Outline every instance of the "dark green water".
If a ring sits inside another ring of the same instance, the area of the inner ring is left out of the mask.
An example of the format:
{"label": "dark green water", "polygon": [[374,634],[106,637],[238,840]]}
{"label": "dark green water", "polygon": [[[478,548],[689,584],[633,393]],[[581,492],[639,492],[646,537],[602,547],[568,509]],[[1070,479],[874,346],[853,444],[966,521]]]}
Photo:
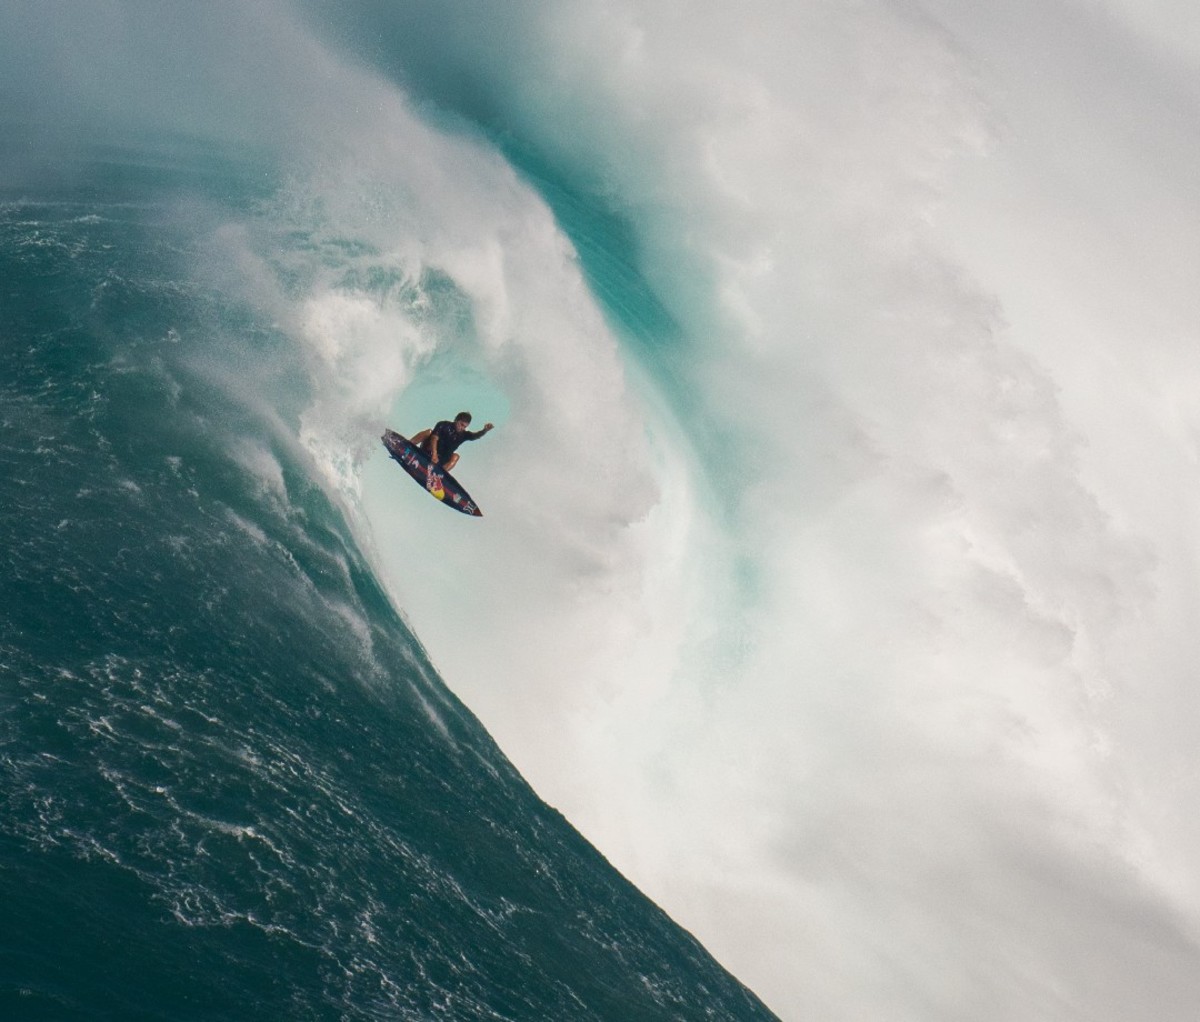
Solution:
{"label": "dark green water", "polygon": [[[175,150],[169,161],[126,150],[90,155],[65,179],[11,189],[0,203],[0,905],[0,1017],[7,1019],[755,1019],[771,1014],[533,793],[474,718],[442,685],[357,550],[342,515],[312,477],[295,439],[296,413],[306,399],[302,360],[275,325],[193,270],[206,232],[179,211],[181,201],[251,206],[269,192],[261,173]],[[245,450],[268,453],[279,479],[248,471]]]}

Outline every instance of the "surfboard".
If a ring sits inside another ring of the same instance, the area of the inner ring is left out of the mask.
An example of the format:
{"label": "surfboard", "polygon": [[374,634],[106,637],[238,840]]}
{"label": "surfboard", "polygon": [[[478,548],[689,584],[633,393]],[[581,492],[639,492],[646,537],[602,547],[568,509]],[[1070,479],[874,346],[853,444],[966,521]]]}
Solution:
{"label": "surfboard", "polygon": [[382,442],[392,458],[397,461],[410,477],[445,505],[470,516],[481,517],[482,513],[464,488],[447,472],[439,466],[433,464],[425,453],[416,444],[388,428],[382,436]]}

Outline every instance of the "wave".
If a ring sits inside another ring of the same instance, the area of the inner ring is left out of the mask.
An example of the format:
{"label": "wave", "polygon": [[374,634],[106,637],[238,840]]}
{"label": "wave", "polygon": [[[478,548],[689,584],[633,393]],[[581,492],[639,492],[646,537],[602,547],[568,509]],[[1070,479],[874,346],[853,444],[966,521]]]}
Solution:
{"label": "wave", "polygon": [[0,725],[2,891],[14,928],[0,944],[0,1002],[13,1017],[100,1018],[418,1018],[445,1011],[464,1019],[671,1017],[697,1010],[743,1019],[774,1017],[534,794],[473,716],[445,686],[357,548],[338,475],[323,470],[305,417],[321,404],[309,353],[288,330],[203,272],[214,250],[212,223],[194,200],[149,201],[139,182],[84,196],[13,200],[0,209],[0,273],[17,287],[2,310],[4,415],[0,643],[5,709]]}
{"label": "wave", "polygon": [[[1024,24],[971,5],[215,4],[166,19],[120,6],[39,22],[6,12],[4,94],[21,98],[36,144],[4,157],[9,187],[95,179],[99,168],[126,196],[165,186],[185,286],[213,304],[202,331],[164,321],[181,364],[235,412],[224,461],[262,501],[283,510],[314,485],[348,522],[343,567],[358,550],[451,685],[524,774],[625,872],[785,1014],[967,1012],[977,996],[1027,1013],[1061,986],[1101,1018],[1124,989],[1200,999],[1183,963],[1194,948],[1195,839],[1177,822],[1193,720],[1179,712],[1188,661],[1194,68],[1174,46],[1168,59],[1142,17],[1043,7]],[[377,443],[383,424],[410,433],[466,406],[500,428],[465,451],[459,474],[486,512],[479,529],[444,514],[390,466]],[[346,641],[372,655],[367,616],[338,596],[324,610]],[[274,534],[248,514],[221,523],[269,551]],[[1062,935],[1089,932],[1100,985]],[[1133,931],[1161,933],[1141,958],[1121,954]],[[89,132],[129,143],[107,163]],[[309,544],[308,522],[293,521],[292,557]]]}

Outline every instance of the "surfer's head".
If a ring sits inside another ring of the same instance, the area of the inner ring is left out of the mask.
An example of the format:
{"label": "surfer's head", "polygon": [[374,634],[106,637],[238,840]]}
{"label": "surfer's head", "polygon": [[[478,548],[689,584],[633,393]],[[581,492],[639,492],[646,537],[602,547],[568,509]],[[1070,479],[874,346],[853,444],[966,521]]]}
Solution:
{"label": "surfer's head", "polygon": [[470,412],[464,411],[457,414],[454,421],[455,425],[460,431],[465,430],[472,420],[472,416]]}

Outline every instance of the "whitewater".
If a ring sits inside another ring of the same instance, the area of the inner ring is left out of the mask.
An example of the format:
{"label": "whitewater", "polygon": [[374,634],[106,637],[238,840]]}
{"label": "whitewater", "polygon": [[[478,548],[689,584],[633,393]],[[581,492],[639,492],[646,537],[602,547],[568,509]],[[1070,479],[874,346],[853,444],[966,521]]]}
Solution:
{"label": "whitewater", "polygon": [[[232,2],[159,7],[119,1],[79,7],[10,3],[0,15],[5,391],[4,872],[46,900],[32,944],[49,949],[88,909],[85,881],[55,892],[54,875],[123,875],[113,903],[163,1017],[180,1017],[232,960],[237,991],[189,1017],[254,1017],[245,1005],[307,1017],[801,1018],[1191,1020],[1200,1008],[1200,847],[1197,701],[1200,267],[1200,24],[1186,6],[1158,3],[720,3]],[[466,407],[497,430],[463,449],[458,475],[485,512],[478,522],[445,512],[389,462],[377,439],[386,425],[408,435]],[[104,996],[104,959],[42,988],[28,979],[42,960],[12,940],[1,974],[18,1007],[37,997],[82,1014]],[[279,991],[260,980],[279,947],[288,947]],[[603,977],[587,985],[581,948],[602,949]],[[142,925],[185,936],[138,945]],[[205,979],[181,983],[191,953]]]}

